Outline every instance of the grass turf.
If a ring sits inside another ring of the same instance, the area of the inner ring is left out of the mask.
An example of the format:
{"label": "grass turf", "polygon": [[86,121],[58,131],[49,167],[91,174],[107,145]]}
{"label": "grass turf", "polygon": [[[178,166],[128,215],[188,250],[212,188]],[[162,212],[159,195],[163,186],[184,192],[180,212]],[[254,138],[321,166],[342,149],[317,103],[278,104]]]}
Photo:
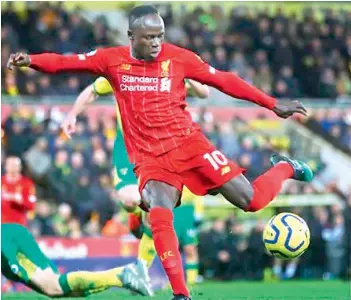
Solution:
{"label": "grass turf", "polygon": [[[332,281],[325,282],[319,281],[290,281],[288,282],[272,283],[250,282],[206,282],[192,289],[192,300],[351,300],[350,286],[350,282]],[[98,294],[92,295],[87,298],[91,299],[102,300],[115,299],[132,300],[147,299],[146,297],[134,296],[125,291],[115,290],[111,290]],[[34,293],[10,293],[2,295],[1,299],[43,299],[47,298]],[[155,295],[152,299],[157,300],[172,299],[171,291],[163,291]],[[83,299],[81,298],[65,298],[68,299]]]}

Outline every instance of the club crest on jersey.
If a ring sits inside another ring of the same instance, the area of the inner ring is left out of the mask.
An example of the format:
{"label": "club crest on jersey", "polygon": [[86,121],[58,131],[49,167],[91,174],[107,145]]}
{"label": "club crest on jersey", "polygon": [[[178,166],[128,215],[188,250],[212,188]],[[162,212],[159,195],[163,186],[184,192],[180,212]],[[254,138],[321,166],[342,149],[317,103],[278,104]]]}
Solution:
{"label": "club crest on jersey", "polygon": [[161,77],[168,77],[169,75],[170,60],[165,61],[161,62],[161,67],[162,71],[161,73]]}
{"label": "club crest on jersey", "polygon": [[124,64],[126,63],[120,65],[120,69],[123,70],[129,71],[131,69],[131,65],[129,64]]}

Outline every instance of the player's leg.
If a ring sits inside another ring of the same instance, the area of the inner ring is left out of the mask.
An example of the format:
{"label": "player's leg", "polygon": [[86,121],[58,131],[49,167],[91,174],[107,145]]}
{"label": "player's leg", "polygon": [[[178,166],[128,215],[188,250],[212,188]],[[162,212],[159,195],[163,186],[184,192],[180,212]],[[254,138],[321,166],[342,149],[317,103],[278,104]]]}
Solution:
{"label": "player's leg", "polygon": [[153,261],[157,254],[152,237],[152,234],[149,222],[148,223],[147,217],[142,217],[147,213],[141,211],[141,209],[137,207],[137,211],[134,213],[130,213],[128,217],[128,224],[131,231],[140,241],[138,249],[138,260],[142,260],[146,263],[147,267],[151,266]]}
{"label": "player's leg", "polygon": [[176,205],[180,198],[181,183],[178,188],[177,188],[168,184],[167,183],[155,180],[148,180],[144,186],[143,184],[142,195],[143,200],[150,209],[150,222],[156,250],[168,277],[174,294],[176,299],[189,299],[189,292],[186,285],[181,256],[179,250],[178,240],[173,225],[173,215],[172,210]]}
{"label": "player's leg", "polygon": [[144,232],[141,238],[138,250],[138,259],[146,262],[147,267],[151,267],[152,263],[154,260],[157,254],[153,239],[152,238],[149,234],[147,234]]}
{"label": "player's leg", "polygon": [[174,224],[175,230],[179,240],[180,247],[183,251],[185,262],[186,280],[188,284],[192,285],[196,283],[198,279],[199,271],[198,243],[197,230],[195,226],[195,222],[194,209],[192,205],[187,204],[183,204],[174,210]]}
{"label": "player's leg", "polygon": [[[2,241],[1,245],[2,257],[2,274],[9,279],[17,282],[21,282],[31,288],[40,293],[48,295],[57,296],[62,294],[62,291],[56,280],[59,275],[55,274],[56,269],[41,251],[33,237],[25,227],[17,224],[2,224]],[[43,272],[48,276],[42,276],[50,282],[47,284],[35,279],[37,275]]]}
{"label": "player's leg", "polygon": [[[79,295],[85,295],[103,290],[113,286],[121,287],[129,289],[144,295],[152,295],[146,266],[140,262],[122,267],[100,272],[71,272],[66,274],[60,275],[55,265],[44,254],[28,230],[22,226],[14,224],[11,228],[12,236],[12,240],[9,235],[2,236],[2,255],[8,257],[9,266],[14,276],[8,278],[13,280],[22,282],[40,293],[50,296],[64,296],[68,294]],[[8,230],[3,230],[4,226],[2,225],[2,232],[8,232]],[[13,239],[17,243],[12,243]],[[10,247],[11,244],[15,246]]]}
{"label": "player's leg", "polygon": [[149,296],[153,295],[146,265],[141,261],[136,261],[138,262],[129,265],[111,269],[105,271],[93,272],[85,271],[71,272],[63,274],[59,277],[59,283],[65,295],[83,295],[85,296],[99,292],[112,287],[119,287],[128,289],[142,295]]}
{"label": "player's leg", "polygon": [[[313,177],[313,173],[309,166],[302,161],[294,160],[288,158],[280,155],[275,155],[271,157],[272,168],[262,175],[257,178],[252,184],[242,174],[243,170],[214,147],[205,136],[199,134],[182,147],[182,151],[178,153],[177,165],[180,165],[183,182],[192,192],[198,195],[213,194],[221,193],[229,202],[245,211],[257,211],[261,209],[274,199],[279,192],[284,181],[290,178],[302,181],[310,181]],[[189,155],[189,159],[184,161],[185,152]]]}
{"label": "player's leg", "polygon": [[195,244],[189,244],[183,247],[185,258],[185,265],[186,273],[187,283],[192,285],[197,283],[198,278],[199,274],[199,261],[197,245]]}
{"label": "player's leg", "polygon": [[225,183],[219,188],[215,190],[222,194],[229,202],[245,211],[255,212],[267,206],[277,195],[280,191],[284,181],[291,178],[302,181],[310,181],[313,177],[313,173],[309,166],[301,161],[289,159],[283,156],[275,155],[271,157],[272,168],[257,178],[252,184],[241,174],[233,178],[229,181]]}

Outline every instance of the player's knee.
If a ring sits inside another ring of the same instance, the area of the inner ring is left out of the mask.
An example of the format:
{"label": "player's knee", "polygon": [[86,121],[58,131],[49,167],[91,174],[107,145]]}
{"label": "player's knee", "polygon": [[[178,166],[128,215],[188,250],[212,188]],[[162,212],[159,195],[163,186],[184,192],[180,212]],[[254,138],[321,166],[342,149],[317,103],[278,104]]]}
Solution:
{"label": "player's knee", "polygon": [[159,199],[155,198],[157,199],[153,199],[153,201],[151,201],[151,205],[150,206],[151,208],[156,207],[161,207],[166,208],[170,210],[173,210],[174,206],[175,208],[175,203],[171,201],[167,201],[167,199]]}
{"label": "player's knee", "polygon": [[50,284],[48,285],[42,286],[41,289],[46,296],[51,297],[58,297],[63,295],[62,289],[54,284]]}
{"label": "player's knee", "polygon": [[53,270],[43,270],[38,272],[33,276],[32,281],[45,295],[51,297],[55,297],[62,296],[63,292],[61,287],[59,283],[59,276],[52,271]]}
{"label": "player's knee", "polygon": [[117,195],[119,199],[122,203],[124,206],[128,206],[128,207],[132,206],[136,206],[140,204],[141,200],[141,197],[137,185],[128,185],[118,190]]}
{"label": "player's knee", "polygon": [[151,180],[147,182],[142,192],[142,197],[145,204],[146,201],[147,207],[151,208],[156,207],[161,207],[173,210],[176,204],[179,199],[179,191],[175,188],[165,183]]}

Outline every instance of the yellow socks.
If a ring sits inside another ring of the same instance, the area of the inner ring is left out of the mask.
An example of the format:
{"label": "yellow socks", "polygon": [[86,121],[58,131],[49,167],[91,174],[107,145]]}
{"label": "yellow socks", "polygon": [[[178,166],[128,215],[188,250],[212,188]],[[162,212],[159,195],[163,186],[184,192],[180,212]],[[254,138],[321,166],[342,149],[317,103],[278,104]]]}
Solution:
{"label": "yellow socks", "polygon": [[185,264],[186,271],[187,283],[191,285],[196,283],[198,276],[199,270],[199,266],[198,261],[192,261],[188,260],[190,261],[186,261],[186,266]]}
{"label": "yellow socks", "polygon": [[65,295],[71,292],[75,294],[77,293],[87,295],[94,293],[100,292],[108,288],[113,287],[122,287],[123,285],[121,281],[119,276],[123,271],[125,267],[120,267],[104,271],[96,272],[80,271],[76,272],[72,272],[61,275],[59,281]]}
{"label": "yellow socks", "polygon": [[153,239],[146,234],[144,233],[141,238],[138,250],[138,259],[140,260],[144,260],[146,263],[148,268],[150,267],[154,259],[157,254],[154,244]]}

